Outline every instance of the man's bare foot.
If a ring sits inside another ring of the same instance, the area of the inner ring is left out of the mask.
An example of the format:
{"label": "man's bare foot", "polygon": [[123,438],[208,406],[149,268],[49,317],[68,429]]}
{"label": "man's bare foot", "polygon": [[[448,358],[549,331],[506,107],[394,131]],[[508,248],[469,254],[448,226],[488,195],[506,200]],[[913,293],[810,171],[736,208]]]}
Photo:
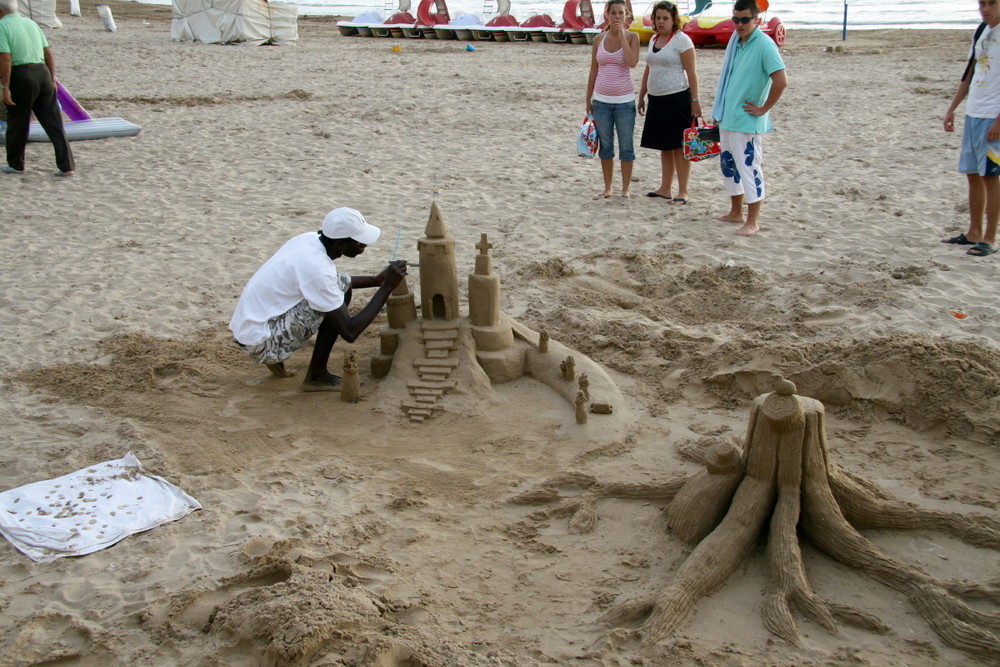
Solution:
{"label": "man's bare foot", "polygon": [[313,392],[334,391],[338,390],[341,384],[341,376],[325,371],[321,374],[313,376],[309,376],[304,379],[302,386],[302,391],[307,392]]}
{"label": "man's bare foot", "polygon": [[740,228],[733,233],[736,235],[746,237],[751,236],[757,233],[760,229],[757,224],[746,223]]}
{"label": "man's bare foot", "polygon": [[740,224],[745,224],[745,220],[742,215],[728,214],[714,218],[719,221],[735,223]]}
{"label": "man's bare foot", "polygon": [[612,195],[612,193],[606,191],[594,196],[592,199],[595,201],[610,198]]}
{"label": "man's bare foot", "polygon": [[286,369],[283,362],[281,362],[274,364],[266,364],[267,368],[271,371],[271,373],[277,377],[283,377],[281,378],[291,377],[295,375],[294,371],[290,371]]}

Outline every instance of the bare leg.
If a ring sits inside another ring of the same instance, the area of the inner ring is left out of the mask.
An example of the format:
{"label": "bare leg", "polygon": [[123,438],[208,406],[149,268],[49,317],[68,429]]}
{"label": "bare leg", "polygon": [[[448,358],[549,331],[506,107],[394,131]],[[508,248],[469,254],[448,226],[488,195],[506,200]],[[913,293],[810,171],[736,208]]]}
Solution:
{"label": "bare leg", "polygon": [[613,159],[603,160],[602,158],[601,163],[602,174],[604,183],[604,189],[602,193],[592,198],[595,200],[604,199],[610,197],[613,191]]}
{"label": "bare leg", "polygon": [[634,161],[621,161],[622,185],[622,196],[628,198],[631,194],[630,188]]}
{"label": "bare leg", "polygon": [[290,371],[285,368],[284,362],[281,362],[273,364],[265,364],[272,374],[278,377],[285,378],[294,376],[294,371]]}
{"label": "bare leg", "polygon": [[733,233],[740,236],[751,236],[759,231],[758,218],[761,205],[761,200],[747,205],[747,216],[745,224]]}
{"label": "bare leg", "polygon": [[731,206],[729,212],[723,216],[716,218],[717,220],[721,221],[745,224],[745,222],[742,211],[743,195],[739,195],[731,196]]}
{"label": "bare leg", "polygon": [[[341,381],[341,377],[329,372],[327,368],[330,354],[338,336],[337,331],[325,319],[321,324],[316,337],[312,358],[302,385],[302,390],[306,392],[333,391],[339,388]],[[344,295],[345,305],[350,305],[353,289],[348,289]]]}
{"label": "bare leg", "polygon": [[983,177],[977,174],[967,174],[968,183],[969,219],[969,226],[965,237],[972,242],[982,241],[982,222],[985,215],[986,205],[986,188]]}
{"label": "bare leg", "polygon": [[338,335],[334,327],[324,320],[318,331],[310,364],[303,382],[302,390],[307,392],[332,391],[339,387],[341,380],[340,376],[330,373],[327,369],[330,354]]}
{"label": "bare leg", "polygon": [[678,186],[678,192],[677,197],[687,200],[689,198],[688,191],[688,187],[691,169],[691,162],[683,157],[683,149],[677,149],[669,152],[672,155],[673,167],[672,171],[676,170]]}
{"label": "bare leg", "polygon": [[996,238],[997,224],[1000,217],[1000,177],[982,177],[985,194],[985,212],[986,226],[985,231],[982,235],[980,240],[995,247],[997,243]]}
{"label": "bare leg", "polygon": [[671,151],[660,151],[661,165],[661,182],[658,188],[652,191],[664,198],[672,199],[672,185],[674,170],[673,156]]}

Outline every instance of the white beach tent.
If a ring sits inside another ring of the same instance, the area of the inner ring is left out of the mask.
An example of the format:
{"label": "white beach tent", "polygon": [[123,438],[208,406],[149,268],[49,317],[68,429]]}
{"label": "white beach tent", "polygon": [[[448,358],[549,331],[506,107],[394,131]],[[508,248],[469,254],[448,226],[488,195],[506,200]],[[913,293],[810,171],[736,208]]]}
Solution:
{"label": "white beach tent", "polygon": [[18,0],[18,13],[33,20],[41,26],[52,28],[61,28],[63,25],[55,13],[56,7],[56,0]]}
{"label": "white beach tent", "polygon": [[257,0],[172,0],[173,14],[170,37],[175,41],[197,41],[205,43],[230,43],[234,42],[269,43],[280,45],[290,44],[297,40],[297,6]]}

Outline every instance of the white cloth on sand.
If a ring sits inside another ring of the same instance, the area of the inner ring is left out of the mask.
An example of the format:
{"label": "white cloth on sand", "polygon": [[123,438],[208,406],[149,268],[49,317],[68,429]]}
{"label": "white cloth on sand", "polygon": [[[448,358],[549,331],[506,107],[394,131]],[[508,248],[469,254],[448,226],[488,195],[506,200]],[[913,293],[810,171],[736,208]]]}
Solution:
{"label": "white cloth on sand", "polygon": [[130,452],[122,458],[94,465],[55,479],[32,483],[0,493],[0,533],[19,550],[36,562],[49,562],[61,557],[85,555],[112,545],[132,534],[145,531],[170,521],[176,520],[201,507],[199,502],[160,477],[144,474],[139,460]]}

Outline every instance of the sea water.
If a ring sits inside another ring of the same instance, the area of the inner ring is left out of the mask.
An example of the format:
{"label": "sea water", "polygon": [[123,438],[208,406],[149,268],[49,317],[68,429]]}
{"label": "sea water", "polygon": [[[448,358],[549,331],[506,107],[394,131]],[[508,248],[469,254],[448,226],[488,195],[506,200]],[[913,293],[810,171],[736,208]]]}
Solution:
{"label": "sea water", "polygon": [[[973,29],[980,21],[976,0],[850,0],[846,4],[848,29],[871,29],[894,28],[925,29],[936,28]],[[839,29],[843,26],[845,6],[844,0],[771,0],[768,17],[777,16],[788,28]],[[372,10],[388,15],[398,8],[399,0],[372,0],[366,4],[363,0],[296,0],[302,14],[342,15],[350,17]],[[534,14],[547,14],[560,22],[565,0],[511,0],[511,13],[521,21]],[[450,15],[454,17],[459,13],[485,14],[495,10],[496,4],[487,0],[487,8],[482,0],[446,0]],[[731,2],[717,0],[707,15],[727,15],[731,9]],[[648,13],[651,4],[645,0],[633,0],[633,9],[638,12]],[[596,13],[603,14],[603,3],[598,0],[591,0]],[[415,15],[419,0],[413,0],[409,11]],[[689,2],[679,0],[678,5],[683,9]]]}

